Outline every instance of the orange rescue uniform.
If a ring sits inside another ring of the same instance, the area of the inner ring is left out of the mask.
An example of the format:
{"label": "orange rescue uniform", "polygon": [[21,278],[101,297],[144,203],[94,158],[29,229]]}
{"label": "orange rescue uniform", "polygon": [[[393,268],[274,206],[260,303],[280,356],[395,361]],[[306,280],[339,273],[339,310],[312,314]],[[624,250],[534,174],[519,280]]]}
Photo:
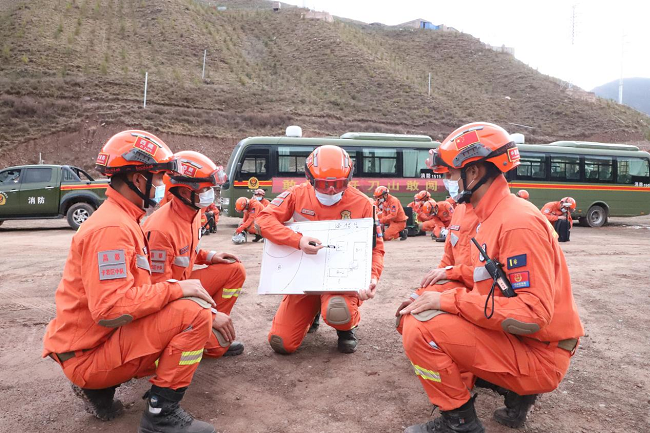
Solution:
{"label": "orange rescue uniform", "polygon": [[422,225],[422,230],[426,232],[434,232],[435,237],[439,237],[442,229],[449,227],[454,211],[454,207],[447,201],[440,201],[436,203],[438,207],[438,215],[429,215]]}
{"label": "orange rescue uniform", "polygon": [[[293,187],[276,197],[257,219],[263,236],[276,244],[285,245],[298,249],[302,234],[295,232],[282,224],[292,218],[296,221],[312,221],[369,218],[373,218],[373,204],[365,195],[354,188],[348,186],[339,202],[332,206],[324,206],[317,200],[313,187],[307,182]],[[359,307],[362,303],[356,295],[326,294],[322,295],[285,295],[274,318],[268,338],[279,337],[287,353],[294,352],[300,345],[319,310],[325,323],[338,330],[349,330],[357,326],[360,320]],[[377,238],[377,242],[372,254],[371,277],[378,280],[383,270],[384,245],[381,238]],[[348,315],[347,320],[329,320],[330,307],[340,311],[342,307],[347,307]]]}
{"label": "orange rescue uniform", "polygon": [[55,294],[57,313],[46,329],[43,356],[50,356],[62,365],[63,371],[70,381],[82,388],[99,389],[115,386],[133,378],[156,374],[150,381],[156,386],[176,389],[188,386],[203,354],[203,348],[210,335],[212,312],[191,300],[181,300],[182,290],[178,284],[171,281],[151,282],[147,242],[139,223],[145,212],[113,189],[108,187],[106,201],[80,228],[73,238],[61,281]]}
{"label": "orange rescue uniform", "polygon": [[[469,373],[522,395],[548,392],[555,389],[568,370],[570,359],[578,339],[584,332],[573,297],[568,269],[551,225],[531,203],[524,203],[509,192],[504,176],[498,176],[474,210],[480,223],[475,238],[484,247],[491,258],[504,263],[504,269],[518,296],[506,298],[496,289],[495,304],[492,317],[488,320],[483,312],[493,281],[485,269],[483,261],[475,247],[471,250],[474,286],[471,290],[460,286],[443,292],[440,298],[441,310],[449,314],[440,314],[427,321],[420,321],[410,314],[404,318],[403,342],[405,350],[431,402],[444,410],[456,409],[470,399],[465,373]],[[493,311],[488,303],[488,313]]]}
{"label": "orange rescue uniform", "polygon": [[389,194],[388,194],[385,201],[380,205],[378,206],[381,211],[381,215],[379,215],[379,219],[380,223],[387,227],[383,235],[384,241],[389,241],[400,237],[400,232],[406,228],[406,224],[407,218],[400,201],[395,197]]}
{"label": "orange rescue uniform", "polygon": [[[152,267],[152,274],[151,278],[153,282],[165,281],[169,279],[183,280],[190,279],[199,279],[204,287],[216,302],[218,311],[229,315],[241,291],[246,276],[244,266],[239,262],[228,264],[212,264],[212,259],[217,252],[200,249],[199,245],[201,237],[201,212],[189,207],[176,197],[172,197],[171,202],[156,211],[144,222],[143,229],[148,237]],[[206,345],[205,356],[220,357],[227,351],[228,346],[220,346],[214,334],[210,332],[210,338]],[[195,264],[208,266],[204,268],[193,270]]]}
{"label": "orange rescue uniform", "polygon": [[264,207],[260,202],[254,199],[249,199],[248,203],[248,208],[244,211],[243,220],[239,227],[235,230],[237,234],[247,231],[252,234],[258,233],[256,219],[260,214]]}
{"label": "orange rescue uniform", "polygon": [[544,206],[541,210],[542,214],[553,224],[558,220],[560,216],[565,216],[569,222],[571,229],[573,226],[573,221],[570,210],[565,213],[562,210],[561,201],[556,202],[550,202],[544,205]]}

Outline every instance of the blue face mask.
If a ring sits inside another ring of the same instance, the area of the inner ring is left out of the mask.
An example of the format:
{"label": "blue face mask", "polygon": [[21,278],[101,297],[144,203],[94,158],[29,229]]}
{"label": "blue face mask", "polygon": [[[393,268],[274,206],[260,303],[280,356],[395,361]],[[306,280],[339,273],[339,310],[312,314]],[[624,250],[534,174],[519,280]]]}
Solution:
{"label": "blue face mask", "polygon": [[153,198],[152,197],[152,201],[158,204],[161,202],[165,195],[165,184],[163,184],[159,186],[154,186],[155,190],[155,194]]}

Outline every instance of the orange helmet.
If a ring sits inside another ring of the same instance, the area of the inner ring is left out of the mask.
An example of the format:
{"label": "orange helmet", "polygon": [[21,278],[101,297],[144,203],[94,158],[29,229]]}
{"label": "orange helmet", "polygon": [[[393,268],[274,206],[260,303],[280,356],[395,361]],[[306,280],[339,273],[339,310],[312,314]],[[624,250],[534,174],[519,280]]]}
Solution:
{"label": "orange helmet", "polygon": [[449,135],[432,155],[432,166],[444,166],[459,169],[465,168],[475,163],[486,161],[493,163],[501,172],[507,172],[519,165],[520,157],[518,148],[504,129],[494,124],[482,122],[475,122],[463,126],[457,129]]}
{"label": "orange helmet", "polygon": [[434,162],[440,161],[437,159],[438,149],[429,149],[430,158],[425,159],[425,163],[429,169],[431,169],[434,173],[441,174],[447,173],[450,170],[444,165],[435,165]]}
{"label": "orange helmet", "polygon": [[526,200],[529,200],[530,195],[529,194],[526,190],[519,190],[516,194],[517,196]]}
{"label": "orange helmet", "polygon": [[426,201],[431,199],[431,195],[428,191],[424,190],[422,191],[420,191],[414,195],[414,200],[417,201]]}
{"label": "orange helmet", "polygon": [[241,197],[236,200],[235,207],[236,211],[241,212],[242,212],[248,208],[249,203],[249,199],[245,197]]}
{"label": "orange helmet", "polygon": [[317,148],[310,154],[306,160],[306,168],[305,173],[307,178],[313,187],[321,193],[334,194],[344,191],[347,187],[353,175],[353,164],[347,152],[343,149],[337,146],[331,145],[325,145]]}
{"label": "orange helmet", "polygon": [[254,195],[261,195],[263,198],[265,195],[265,190],[261,189],[257,189],[254,191]]}
{"label": "orange helmet", "polygon": [[145,172],[155,173],[163,171],[169,172],[177,170],[177,165],[173,153],[163,141],[154,135],[145,131],[135,130],[128,130],[116,134],[107,141],[98,155],[96,162],[97,170],[108,177],[118,173]]}
{"label": "orange helmet", "polygon": [[375,190],[373,194],[375,199],[378,199],[387,196],[389,192],[388,188],[384,186],[378,186]]}
{"label": "orange helmet", "polygon": [[576,209],[577,204],[575,200],[573,198],[569,197],[565,197],[561,199],[560,204],[561,202],[561,207],[565,208],[569,208],[571,211]]}
{"label": "orange helmet", "polygon": [[175,154],[178,166],[178,174],[165,174],[164,181],[169,191],[173,187],[183,187],[194,191],[198,191],[207,187],[215,187],[224,183],[228,179],[222,166],[218,166],[206,156],[200,153],[192,151],[183,151]]}
{"label": "orange helmet", "polygon": [[434,215],[434,216],[438,214],[438,208],[439,208],[437,204],[434,200],[428,200],[422,204],[422,212],[427,215]]}

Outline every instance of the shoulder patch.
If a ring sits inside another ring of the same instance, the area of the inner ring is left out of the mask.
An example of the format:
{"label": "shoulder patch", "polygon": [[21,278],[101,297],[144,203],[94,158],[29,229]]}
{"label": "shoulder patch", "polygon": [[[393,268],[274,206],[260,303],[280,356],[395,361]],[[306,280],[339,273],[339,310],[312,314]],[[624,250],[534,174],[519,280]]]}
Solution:
{"label": "shoulder patch", "polygon": [[[189,245],[184,247],[179,250],[179,255],[185,255],[189,250],[190,246]],[[152,256],[152,260],[154,260],[153,258]]]}
{"label": "shoulder patch", "polygon": [[108,250],[98,252],[98,262],[99,280],[101,281],[105,280],[124,279],[127,277],[127,273],[124,250]]}
{"label": "shoulder patch", "polygon": [[280,206],[284,201],[284,199],[278,196],[269,203],[276,206]]}
{"label": "shoulder patch", "polygon": [[458,225],[453,225],[449,226],[449,229],[452,230],[458,231],[460,230],[460,226]]}
{"label": "shoulder patch", "polygon": [[527,255],[525,254],[520,254],[522,255],[518,255],[507,258],[507,269],[512,269],[526,266],[527,264]]}
{"label": "shoulder patch", "polygon": [[285,191],[283,192],[276,197],[279,198],[285,198],[289,195],[290,195],[291,192],[289,191]]}
{"label": "shoulder patch", "polygon": [[513,289],[526,288],[530,287],[530,278],[529,271],[521,271],[523,272],[509,273],[508,277],[512,285]]}

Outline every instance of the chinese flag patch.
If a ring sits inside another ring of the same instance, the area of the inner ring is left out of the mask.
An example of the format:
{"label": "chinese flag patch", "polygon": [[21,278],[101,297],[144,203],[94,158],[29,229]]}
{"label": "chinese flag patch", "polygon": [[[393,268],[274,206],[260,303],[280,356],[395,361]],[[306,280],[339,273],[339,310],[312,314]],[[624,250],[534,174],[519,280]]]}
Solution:
{"label": "chinese flag patch", "polygon": [[508,274],[509,279],[513,288],[513,289],[526,288],[530,287],[530,280],[529,271],[524,271],[520,272],[512,273]]}
{"label": "chinese flag patch", "polygon": [[460,150],[472,144],[479,142],[479,137],[477,131],[472,131],[462,135],[453,141],[459,151]]}

